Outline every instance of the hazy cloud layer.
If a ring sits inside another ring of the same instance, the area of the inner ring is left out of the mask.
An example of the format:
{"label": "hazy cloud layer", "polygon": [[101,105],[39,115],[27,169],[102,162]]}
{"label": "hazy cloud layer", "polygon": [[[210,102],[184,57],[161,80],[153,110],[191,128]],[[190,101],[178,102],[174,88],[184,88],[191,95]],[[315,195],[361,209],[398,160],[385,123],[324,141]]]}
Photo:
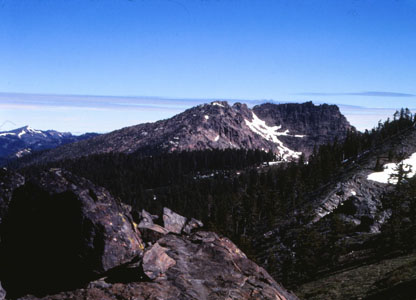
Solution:
{"label": "hazy cloud layer", "polygon": [[356,92],[334,93],[330,93],[312,92],[300,93],[296,95],[313,96],[360,96],[381,97],[416,97],[416,95],[415,94],[405,93],[396,92],[374,91],[365,91],[361,92]]}
{"label": "hazy cloud layer", "polygon": [[[231,104],[237,102],[245,103],[250,107],[266,102],[277,103],[287,103],[291,101],[228,99],[180,99],[153,97],[127,97],[105,96],[57,95],[23,94],[11,93],[0,93],[0,130],[7,130],[26,125],[39,129],[55,129],[61,131],[69,131],[79,133],[92,131],[99,132],[107,132],[127,126],[168,118],[196,105],[218,100],[226,100]],[[392,116],[395,110],[394,108],[379,108],[363,107],[354,105],[338,104],[342,113],[346,116],[350,123],[360,130],[370,129],[377,125],[379,120],[384,120]],[[321,104],[325,101],[312,101],[316,104]]]}
{"label": "hazy cloud layer", "polygon": [[82,108],[92,110],[125,110],[183,110],[197,105],[214,101],[227,101],[231,104],[238,102],[246,103],[251,106],[267,102],[278,103],[282,103],[281,101],[265,100],[236,99],[196,98],[171,98],[157,97],[135,96],[130,97],[120,96],[102,96],[80,95],[64,95],[42,94],[5,93],[0,93],[0,108],[17,108],[21,107],[27,109],[66,108]]}

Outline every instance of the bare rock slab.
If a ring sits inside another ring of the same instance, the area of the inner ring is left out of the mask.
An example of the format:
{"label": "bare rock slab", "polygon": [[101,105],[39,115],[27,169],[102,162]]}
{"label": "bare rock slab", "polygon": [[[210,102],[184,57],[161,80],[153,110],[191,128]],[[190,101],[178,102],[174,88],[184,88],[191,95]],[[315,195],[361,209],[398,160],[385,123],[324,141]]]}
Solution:
{"label": "bare rock slab", "polygon": [[169,256],[166,252],[168,249],[160,246],[158,243],[155,243],[150,249],[145,252],[143,259],[143,269],[145,273],[150,279],[154,279],[165,278],[165,274],[168,269],[176,264],[176,261]]}
{"label": "bare rock slab", "polygon": [[164,227],[170,232],[180,234],[186,223],[187,219],[184,217],[174,212],[168,208],[165,207],[163,210],[163,215]]}

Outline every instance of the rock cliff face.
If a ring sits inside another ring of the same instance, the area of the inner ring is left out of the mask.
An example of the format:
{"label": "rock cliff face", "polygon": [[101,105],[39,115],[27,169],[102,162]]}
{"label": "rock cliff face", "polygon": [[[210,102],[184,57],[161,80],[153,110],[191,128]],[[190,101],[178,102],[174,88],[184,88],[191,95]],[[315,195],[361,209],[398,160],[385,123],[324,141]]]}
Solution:
{"label": "rock cliff face", "polygon": [[225,149],[231,148],[240,149],[259,149],[271,151],[279,156],[284,160],[290,160],[298,158],[302,151],[307,155],[311,153],[314,146],[332,141],[336,137],[342,140],[348,130],[352,128],[336,106],[330,106],[326,105],[316,106],[311,103],[301,104],[286,104],[282,105],[268,104],[257,106],[251,111],[245,104],[237,103],[231,106],[227,102],[219,101],[191,108],[169,119],[128,127],[83,141],[54,149],[35,159],[35,161],[56,160],[78,157],[87,155],[113,152],[130,153],[138,151],[146,154],[190,150]]}
{"label": "rock cliff face", "polygon": [[298,299],[275,282],[265,270],[251,261],[228,239],[211,232],[194,231],[204,224],[197,220],[185,218],[166,208],[163,215],[164,227],[153,223],[154,216],[142,210],[139,226],[132,219],[128,206],[123,205],[103,188],[61,169],[52,169],[26,180],[20,175],[2,170],[2,187],[8,186],[0,190],[0,201],[9,205],[2,205],[4,218],[0,222],[0,281],[4,289],[0,293],[11,299],[122,299]]}
{"label": "rock cliff face", "polygon": [[[311,102],[307,102],[302,104],[293,104],[295,103],[277,105],[268,103],[253,107],[253,112],[269,126],[281,126],[291,134],[280,137],[282,141],[290,148],[296,151],[301,152],[308,156],[312,153],[314,146],[328,143],[337,139],[340,141],[345,138],[348,130],[356,130],[349,123],[336,105],[329,105],[325,104],[317,106]],[[303,138],[299,138],[296,136],[303,136]]]}

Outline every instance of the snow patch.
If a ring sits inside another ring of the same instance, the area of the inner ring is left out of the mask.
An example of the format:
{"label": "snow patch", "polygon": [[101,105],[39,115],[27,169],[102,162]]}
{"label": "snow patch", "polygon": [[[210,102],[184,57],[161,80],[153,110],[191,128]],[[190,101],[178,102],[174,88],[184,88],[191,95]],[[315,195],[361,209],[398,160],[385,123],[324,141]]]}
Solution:
{"label": "snow patch", "polygon": [[16,133],[4,132],[6,133],[0,133],[0,136],[14,135],[16,135]]}
{"label": "snow patch", "polygon": [[225,106],[220,103],[218,102],[213,102],[212,105],[217,106],[223,107]]}
{"label": "snow patch", "polygon": [[44,135],[45,134],[41,131],[34,129],[29,126],[27,126],[26,129],[28,133],[36,133]]}
{"label": "snow patch", "polygon": [[27,131],[23,130],[19,133],[18,134],[18,138],[21,138],[22,135],[26,134],[26,132]]}
{"label": "snow patch", "polygon": [[17,133],[16,131],[17,129],[12,132],[4,132],[0,133],[0,136],[6,136],[10,135],[11,136],[16,136],[16,134],[18,138],[21,138],[23,135],[28,134],[39,134],[43,136],[43,137],[47,137],[47,135],[43,132],[39,130],[34,129],[29,126],[25,126],[27,127],[22,127],[20,132]]}
{"label": "snow patch", "polygon": [[387,184],[397,184],[397,178],[391,178],[392,175],[398,173],[397,169],[399,164],[403,162],[403,170],[411,172],[407,174],[407,177],[413,177],[416,173],[416,151],[408,158],[398,163],[388,163],[383,166],[383,171],[379,172],[374,172],[368,175],[366,179]]}
{"label": "snow patch", "polygon": [[204,115],[204,117],[207,121],[209,118],[209,116],[208,115]]}
{"label": "snow patch", "polygon": [[246,125],[255,133],[272,142],[278,145],[279,152],[282,154],[284,161],[291,157],[297,158],[303,153],[294,151],[284,146],[282,142],[277,138],[279,136],[288,135],[288,129],[282,132],[278,132],[279,129],[281,129],[281,126],[269,126],[254,113],[252,113],[253,118],[252,121],[245,120]]}
{"label": "snow patch", "polygon": [[24,157],[23,156],[31,153],[31,149],[27,148],[28,149],[24,149],[19,151],[14,155],[18,158]]}
{"label": "snow patch", "polygon": [[277,165],[282,163],[282,161],[271,161],[267,163],[269,164],[267,165],[271,165],[269,166],[273,165]]}
{"label": "snow patch", "polygon": [[219,135],[217,135],[214,139],[214,140],[216,143],[219,139]]}
{"label": "snow patch", "polygon": [[271,166],[280,164],[284,162],[285,161],[270,161],[266,162],[263,162],[262,165],[265,166]]}

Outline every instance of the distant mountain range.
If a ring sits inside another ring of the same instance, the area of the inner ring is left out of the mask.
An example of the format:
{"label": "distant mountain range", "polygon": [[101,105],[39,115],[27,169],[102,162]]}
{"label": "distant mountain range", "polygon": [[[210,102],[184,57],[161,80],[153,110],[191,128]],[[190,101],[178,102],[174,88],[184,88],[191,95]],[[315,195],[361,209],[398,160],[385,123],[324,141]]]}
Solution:
{"label": "distant mountain range", "polygon": [[[329,105],[325,104],[317,106],[310,102],[299,104],[274,104],[268,103],[255,106],[252,110],[246,104],[236,103],[232,106],[224,101],[216,101],[208,104],[199,105],[189,109],[171,118],[151,123],[146,123],[124,128],[105,134],[97,136],[86,136],[76,137],[69,135],[64,139],[52,140],[56,144],[50,143],[44,148],[52,148],[65,144],[65,145],[48,151],[35,157],[34,161],[50,161],[110,152],[125,153],[141,152],[145,154],[165,153],[169,152],[214,149],[255,149],[271,151],[277,155],[281,160],[288,161],[299,158],[302,153],[308,156],[312,153],[314,147],[330,142],[336,138],[342,140],[349,130],[355,130],[341,113],[336,105]],[[16,147],[8,153],[17,153],[17,151],[24,151],[24,147]],[[60,136],[57,132],[49,132],[49,136],[53,137]],[[13,137],[19,138],[16,130]],[[42,137],[47,132],[39,132]],[[31,134],[37,133],[32,130]]]}
{"label": "distant mountain range", "polygon": [[0,163],[8,159],[16,158],[20,158],[36,151],[44,150],[54,148],[66,144],[90,138],[98,135],[94,133],[88,133],[78,136],[73,135],[67,132],[64,133],[53,130],[42,131],[34,129],[29,126],[23,127],[8,131],[4,131],[0,132]]}

